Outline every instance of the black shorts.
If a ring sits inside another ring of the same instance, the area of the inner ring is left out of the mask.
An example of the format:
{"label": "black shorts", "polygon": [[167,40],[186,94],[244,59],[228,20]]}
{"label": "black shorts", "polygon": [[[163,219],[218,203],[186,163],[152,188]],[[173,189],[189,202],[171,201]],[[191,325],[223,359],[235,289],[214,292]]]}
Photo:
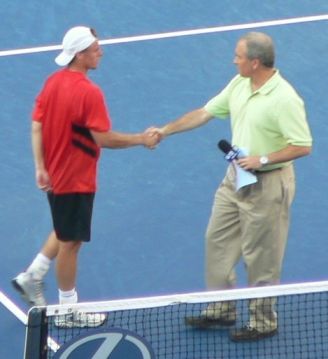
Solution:
{"label": "black shorts", "polygon": [[91,222],[95,193],[80,193],[58,194],[57,195],[50,192],[48,195],[48,199],[51,211],[54,229],[58,239],[65,241],[82,241],[86,242],[90,241],[91,227]]}

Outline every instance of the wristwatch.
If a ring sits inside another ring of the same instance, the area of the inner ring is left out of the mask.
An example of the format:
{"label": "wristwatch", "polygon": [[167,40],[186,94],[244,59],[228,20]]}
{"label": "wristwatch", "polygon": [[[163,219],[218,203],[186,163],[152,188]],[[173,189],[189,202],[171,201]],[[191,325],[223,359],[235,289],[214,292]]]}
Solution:
{"label": "wristwatch", "polygon": [[259,160],[259,162],[260,162],[262,166],[267,165],[269,162],[269,160],[267,156],[261,156]]}

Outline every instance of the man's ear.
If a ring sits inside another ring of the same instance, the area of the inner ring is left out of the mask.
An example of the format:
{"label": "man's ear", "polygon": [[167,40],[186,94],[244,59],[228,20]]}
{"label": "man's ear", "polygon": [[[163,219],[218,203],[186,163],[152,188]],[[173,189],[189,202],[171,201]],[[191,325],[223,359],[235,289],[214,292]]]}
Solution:
{"label": "man's ear", "polygon": [[260,64],[260,60],[258,59],[253,59],[252,62],[252,68],[253,70],[257,70],[259,68]]}

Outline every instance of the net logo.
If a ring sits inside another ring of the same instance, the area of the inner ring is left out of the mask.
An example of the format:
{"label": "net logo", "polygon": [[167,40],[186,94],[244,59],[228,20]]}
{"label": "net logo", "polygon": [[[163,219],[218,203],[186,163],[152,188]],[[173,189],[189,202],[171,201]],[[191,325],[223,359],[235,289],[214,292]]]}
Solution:
{"label": "net logo", "polygon": [[146,340],[135,333],[127,330],[113,328],[108,330],[99,330],[90,332],[86,335],[76,337],[72,340],[66,343],[56,352],[53,358],[56,359],[133,359],[155,359],[155,355],[150,345]]}

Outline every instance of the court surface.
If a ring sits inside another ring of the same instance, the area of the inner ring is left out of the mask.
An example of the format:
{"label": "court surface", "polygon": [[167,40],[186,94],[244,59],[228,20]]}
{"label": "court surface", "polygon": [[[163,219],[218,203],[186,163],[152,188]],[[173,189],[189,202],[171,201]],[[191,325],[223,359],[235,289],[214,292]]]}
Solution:
{"label": "court surface", "polygon": [[[30,114],[34,99],[47,75],[57,69],[53,60],[58,51],[47,51],[5,56],[3,51],[60,44],[64,32],[71,26],[82,24],[94,26],[102,40],[185,31],[185,36],[152,37],[144,40],[104,44],[104,56],[98,70],[89,75],[104,90],[115,130],[127,132],[141,131],[152,125],[160,125],[202,105],[219,91],[236,72],[232,62],[236,40],[257,22],[253,29],[268,32],[275,40],[277,57],[276,66],[296,88],[305,101],[314,140],[312,156],[296,161],[297,192],[292,212],[292,222],[282,278],[282,283],[327,280],[327,218],[328,206],[327,191],[328,169],[325,158],[328,133],[327,68],[328,20],[315,20],[261,27],[263,21],[289,19],[328,14],[328,3],[323,0],[286,1],[226,0],[183,1],[171,0],[154,1],[100,0],[62,2],[51,0],[44,3],[34,0],[26,2],[2,0],[1,4],[0,81],[1,107],[0,159],[1,182],[0,223],[2,242],[0,258],[0,290],[26,314],[27,308],[11,286],[10,280],[31,261],[51,228],[46,198],[35,188],[33,163],[30,147]],[[226,164],[216,145],[220,139],[230,137],[229,124],[218,120],[200,129],[168,138],[154,151],[138,148],[103,152],[99,168],[99,188],[95,204],[92,241],[82,249],[79,266],[78,288],[81,301],[90,301],[198,291],[204,290],[203,273],[203,240],[214,193],[225,172]],[[0,358],[22,358],[25,329],[23,324],[1,305]],[[46,296],[49,303],[57,303],[57,289],[52,269],[46,280]],[[190,34],[189,30],[214,28],[219,26],[222,31]],[[241,265],[239,287],[247,284]],[[243,28],[236,26],[228,32],[223,26],[249,24]]]}

